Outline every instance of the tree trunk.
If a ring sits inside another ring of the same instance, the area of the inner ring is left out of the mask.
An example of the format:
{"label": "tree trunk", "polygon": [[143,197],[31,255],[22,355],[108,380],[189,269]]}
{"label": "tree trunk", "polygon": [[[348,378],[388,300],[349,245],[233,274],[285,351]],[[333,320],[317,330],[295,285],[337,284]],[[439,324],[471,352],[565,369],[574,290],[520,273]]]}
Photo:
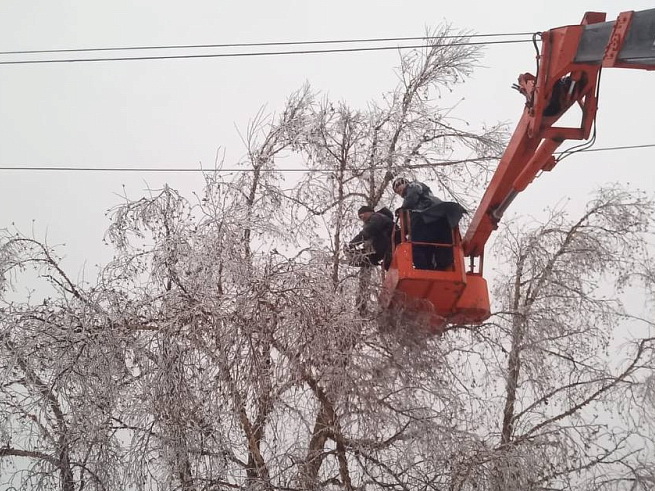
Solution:
{"label": "tree trunk", "polygon": [[319,472],[324,458],[324,447],[328,438],[330,418],[330,411],[325,404],[321,404],[319,412],[317,414],[305,461],[300,467],[299,476],[299,481],[303,490],[313,490],[317,489]]}

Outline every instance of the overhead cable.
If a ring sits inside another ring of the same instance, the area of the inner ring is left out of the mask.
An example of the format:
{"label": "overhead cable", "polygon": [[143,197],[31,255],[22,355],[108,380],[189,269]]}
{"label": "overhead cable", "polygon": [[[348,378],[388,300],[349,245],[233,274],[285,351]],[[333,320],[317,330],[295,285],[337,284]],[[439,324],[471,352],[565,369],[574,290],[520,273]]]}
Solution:
{"label": "overhead cable", "polygon": [[[430,48],[435,45],[429,44],[418,44],[420,45],[386,46],[376,46],[349,48],[315,49],[303,50],[275,51],[263,51],[239,53],[210,53],[179,55],[161,55],[130,57],[70,58],[60,59],[14,60],[0,61],[0,65],[46,64],[59,63],[94,62],[137,61],[149,60],[180,59],[221,58],[250,57],[285,55],[303,55],[337,53],[378,51],[411,49]],[[452,43],[446,46],[465,46],[528,43],[530,39],[506,40],[493,41]]]}
{"label": "overhead cable", "polygon": [[[88,52],[123,51],[140,50],[192,49],[252,47],[287,46],[327,44],[370,43],[407,41],[414,41],[430,39],[430,36],[421,36],[419,37],[393,37],[371,38],[327,40],[289,41],[259,42],[226,43],[222,44],[191,44],[112,47],[48,49],[32,50],[0,51],[0,55],[33,54]],[[531,35],[531,32],[517,32],[515,33],[498,33],[476,34],[451,35],[437,36],[440,39],[475,38],[498,37],[525,36]]]}
{"label": "overhead cable", "polygon": [[[133,173],[154,172],[171,172],[176,173],[199,172],[209,173],[216,172],[226,173],[227,172],[252,172],[254,169],[240,168],[215,168],[210,169],[196,168],[131,167],[89,167],[61,166],[0,166],[0,171],[54,171],[77,172],[129,172]],[[580,151],[580,153],[592,152],[626,150],[644,148],[655,148],[655,143],[649,144],[607,147],[601,148],[594,148]],[[260,169],[260,172],[288,172],[311,173],[321,173],[330,172],[330,169],[285,168],[274,168],[272,169]],[[460,162],[464,163],[470,161],[488,160],[491,158],[486,158],[470,159],[454,161],[445,161],[435,162],[434,167],[447,163]],[[348,169],[354,171],[387,170],[387,167],[373,167]]]}

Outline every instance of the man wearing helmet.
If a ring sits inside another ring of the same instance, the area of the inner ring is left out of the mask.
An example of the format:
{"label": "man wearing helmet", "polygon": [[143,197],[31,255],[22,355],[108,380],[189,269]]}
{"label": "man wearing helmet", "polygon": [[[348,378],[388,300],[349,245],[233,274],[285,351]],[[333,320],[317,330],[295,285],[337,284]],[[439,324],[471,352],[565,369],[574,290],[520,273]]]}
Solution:
{"label": "man wearing helmet", "polygon": [[[410,241],[443,244],[453,244],[452,229],[456,227],[466,210],[456,202],[445,202],[433,195],[428,185],[418,181],[410,181],[404,178],[397,178],[392,185],[393,191],[404,199],[400,209],[410,211],[411,235]],[[453,253],[451,247],[439,247],[417,244],[412,246],[414,267],[418,269],[431,269],[444,270],[449,268],[453,262]]]}

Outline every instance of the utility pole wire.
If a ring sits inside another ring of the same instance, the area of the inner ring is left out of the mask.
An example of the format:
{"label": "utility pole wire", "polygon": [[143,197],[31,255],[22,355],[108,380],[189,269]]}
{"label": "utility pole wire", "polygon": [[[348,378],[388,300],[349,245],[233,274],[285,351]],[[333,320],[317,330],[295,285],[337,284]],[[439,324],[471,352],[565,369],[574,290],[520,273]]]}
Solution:
{"label": "utility pole wire", "polygon": [[[289,55],[300,55],[357,52],[395,50],[429,48],[434,46],[430,44],[419,44],[421,45],[391,46],[381,46],[350,48],[316,49],[308,50],[269,51],[238,53],[213,53],[186,55],[174,55],[127,57],[86,58],[49,59],[29,60],[0,61],[0,65],[46,64],[57,63],[96,62],[133,61],[171,59],[217,58],[251,57],[264,56]],[[532,39],[523,39],[521,40],[505,40],[495,41],[452,43],[447,46],[497,45],[502,44],[532,43]]]}
{"label": "utility pole wire", "polygon": [[[254,169],[234,168],[220,168],[214,169],[192,168],[169,168],[155,167],[151,168],[139,167],[85,167],[63,166],[0,166],[0,171],[62,171],[73,172],[77,171],[82,172],[219,172],[223,173],[230,172],[252,172]],[[651,148],[655,147],[655,143],[649,144],[607,147],[582,150],[580,153],[606,151],[620,151],[632,149],[647,148]],[[278,168],[274,169],[259,169],[259,172],[285,172],[316,173],[329,172],[328,170],[299,168]],[[368,167],[364,168],[354,168],[348,170],[355,171],[384,170],[387,167]],[[452,162],[446,161],[435,162],[435,165]],[[471,158],[470,161],[482,160],[482,158]],[[483,159],[490,160],[489,156]],[[455,162],[462,162],[462,160],[458,160]]]}
{"label": "utility pole wire", "polygon": [[[276,46],[286,46],[328,44],[373,43],[399,41],[410,41],[427,40],[430,36],[421,36],[419,37],[392,37],[372,38],[329,40],[292,41],[270,42],[247,42],[241,43],[207,44],[169,45],[139,46],[84,48],[53,49],[31,50],[0,51],[0,55],[31,54],[66,53],[83,52],[123,51],[140,50],[190,49],[209,48],[261,47]],[[452,35],[439,36],[440,39],[498,37],[525,36],[532,35],[532,32],[518,32],[514,33],[498,33],[476,34]]]}

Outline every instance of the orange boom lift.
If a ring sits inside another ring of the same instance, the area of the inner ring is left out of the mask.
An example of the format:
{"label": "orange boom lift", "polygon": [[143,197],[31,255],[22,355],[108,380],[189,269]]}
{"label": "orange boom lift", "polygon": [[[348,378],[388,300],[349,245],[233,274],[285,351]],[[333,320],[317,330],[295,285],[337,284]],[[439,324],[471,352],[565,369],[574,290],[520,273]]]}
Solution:
{"label": "orange boom lift", "polygon": [[[451,244],[429,244],[430,247],[452,247],[454,261],[449,271],[417,270],[412,263],[412,248],[420,243],[411,242],[411,226],[407,212],[400,215],[401,243],[395,247],[391,265],[386,275],[380,300],[383,307],[392,310],[422,310],[429,314],[432,333],[441,333],[451,324],[479,324],[491,316],[487,283],[483,276],[484,246],[508,207],[517,195],[527,187],[540,172],[552,170],[559,161],[553,154],[565,140],[588,140],[596,117],[598,98],[598,85],[601,68],[610,67],[655,70],[655,9],[636,12],[622,12],[615,21],[605,22],[606,13],[586,12],[580,25],[565,26],[541,33],[541,48],[537,56],[538,62],[536,75],[526,73],[519,76],[516,88],[526,99],[524,111],[465,235],[462,240],[458,229],[454,229]],[[583,113],[578,127],[555,126],[558,120],[576,103]],[[464,266],[468,257],[468,269]]]}

